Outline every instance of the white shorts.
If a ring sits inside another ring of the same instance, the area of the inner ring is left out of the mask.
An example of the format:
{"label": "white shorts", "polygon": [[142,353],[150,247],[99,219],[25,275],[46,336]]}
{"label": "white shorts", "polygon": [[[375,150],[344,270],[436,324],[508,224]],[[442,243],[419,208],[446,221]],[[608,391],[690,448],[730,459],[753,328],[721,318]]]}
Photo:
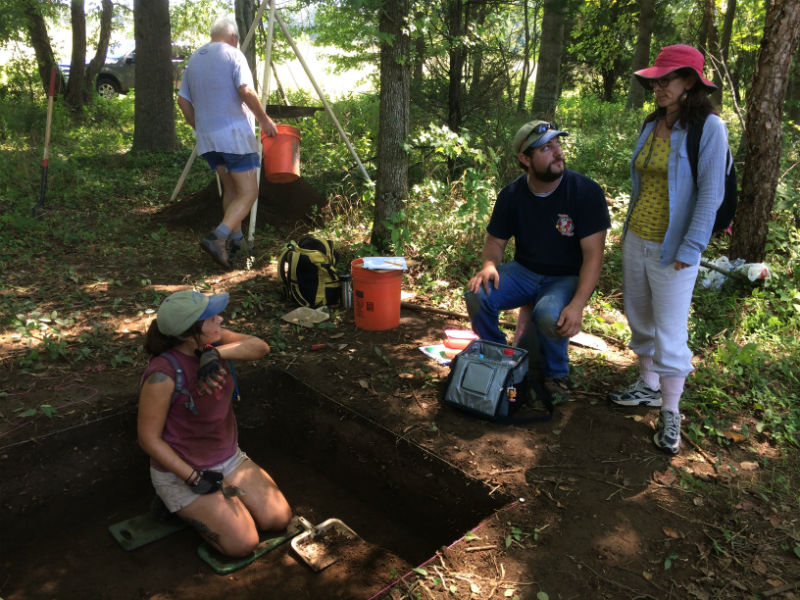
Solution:
{"label": "white shorts", "polygon": [[[158,471],[151,466],[150,470],[151,480],[156,492],[172,514],[186,507],[199,498],[199,495],[193,492],[191,487],[186,484],[183,479],[171,472]],[[219,464],[212,466],[209,470],[220,472],[226,477],[249,458],[239,447],[231,457]]]}

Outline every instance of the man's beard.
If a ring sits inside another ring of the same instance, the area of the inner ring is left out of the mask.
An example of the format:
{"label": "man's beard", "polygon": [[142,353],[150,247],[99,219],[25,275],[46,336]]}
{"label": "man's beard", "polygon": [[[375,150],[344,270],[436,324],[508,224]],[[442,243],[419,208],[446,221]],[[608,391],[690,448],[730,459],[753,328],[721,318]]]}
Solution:
{"label": "man's beard", "polygon": [[565,161],[553,161],[555,162],[562,162],[562,167],[557,173],[553,169],[553,162],[544,170],[540,171],[534,168],[534,175],[539,181],[546,182],[552,182],[558,180],[563,174],[566,168]]}

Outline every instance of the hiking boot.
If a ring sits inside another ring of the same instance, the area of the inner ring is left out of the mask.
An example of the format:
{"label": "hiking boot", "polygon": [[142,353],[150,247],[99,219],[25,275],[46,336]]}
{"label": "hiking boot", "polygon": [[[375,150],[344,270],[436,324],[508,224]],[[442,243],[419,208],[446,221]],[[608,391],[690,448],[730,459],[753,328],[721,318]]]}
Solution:
{"label": "hiking boot", "polygon": [[227,240],[218,238],[214,232],[212,232],[200,242],[201,246],[215,261],[226,269],[231,269],[229,258],[229,253],[227,247]]}
{"label": "hiking boot", "polygon": [[656,432],[653,437],[653,441],[658,448],[670,454],[677,454],[680,449],[680,426],[682,415],[676,412],[668,411],[660,411],[660,414]]}
{"label": "hiking boot", "polygon": [[545,377],[544,385],[551,394],[553,399],[553,404],[556,406],[566,403],[569,399],[571,386],[568,377],[565,376],[557,378]]}
{"label": "hiking boot", "polygon": [[237,256],[241,254],[246,256],[248,251],[248,247],[246,242],[244,238],[240,238],[239,240],[233,240],[232,238],[228,238],[228,252],[229,262],[232,264]]}
{"label": "hiking boot", "polygon": [[660,390],[654,390],[648,387],[642,379],[638,379],[634,384],[622,390],[615,392],[609,394],[611,401],[619,405],[626,406],[639,406],[644,405],[654,407],[660,407],[662,404],[662,394]]}

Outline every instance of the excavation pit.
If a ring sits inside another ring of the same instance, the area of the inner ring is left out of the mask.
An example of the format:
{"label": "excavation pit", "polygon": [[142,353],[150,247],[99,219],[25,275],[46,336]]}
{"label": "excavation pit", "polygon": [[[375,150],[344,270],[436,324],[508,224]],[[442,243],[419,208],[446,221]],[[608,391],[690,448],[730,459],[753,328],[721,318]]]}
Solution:
{"label": "excavation pit", "polygon": [[218,575],[196,554],[201,538],[188,528],[136,550],[125,553],[108,532],[108,526],[147,511],[153,493],[147,473],[147,460],[135,441],[135,412],[126,412],[31,442],[4,449],[0,454],[2,478],[0,531],[4,531],[0,559],[6,579],[0,590],[4,600],[39,597],[146,598],[278,598],[369,598],[455,540],[510,501],[419,446],[356,413],[277,368],[245,374],[239,383],[243,400],[237,406],[241,447],[273,476],[298,514],[316,524],[331,518],[341,519],[364,540],[324,570],[316,573],[296,557],[286,543],[242,569],[227,575]]}

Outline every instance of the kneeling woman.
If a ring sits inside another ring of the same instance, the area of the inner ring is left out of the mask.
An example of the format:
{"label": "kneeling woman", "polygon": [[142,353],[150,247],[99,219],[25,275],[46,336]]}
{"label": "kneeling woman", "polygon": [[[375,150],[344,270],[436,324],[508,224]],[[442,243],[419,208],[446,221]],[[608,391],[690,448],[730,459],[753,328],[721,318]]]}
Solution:
{"label": "kneeling woman", "polygon": [[[144,348],[152,357],[142,377],[138,413],[138,443],[150,457],[152,482],[157,493],[169,510],[193,525],[206,540],[224,554],[237,557],[249,555],[259,541],[258,530],[279,530],[287,527],[292,515],[288,502],[271,477],[239,449],[237,425],[232,405],[235,378],[224,369],[222,360],[256,360],[269,353],[269,346],[258,338],[221,328],[223,320],[220,314],[228,303],[228,293],[209,296],[193,291],[179,291],[165,299],[147,333]],[[236,486],[244,492],[240,497],[226,497],[221,491],[223,486]],[[182,372],[176,372],[173,361]]]}

